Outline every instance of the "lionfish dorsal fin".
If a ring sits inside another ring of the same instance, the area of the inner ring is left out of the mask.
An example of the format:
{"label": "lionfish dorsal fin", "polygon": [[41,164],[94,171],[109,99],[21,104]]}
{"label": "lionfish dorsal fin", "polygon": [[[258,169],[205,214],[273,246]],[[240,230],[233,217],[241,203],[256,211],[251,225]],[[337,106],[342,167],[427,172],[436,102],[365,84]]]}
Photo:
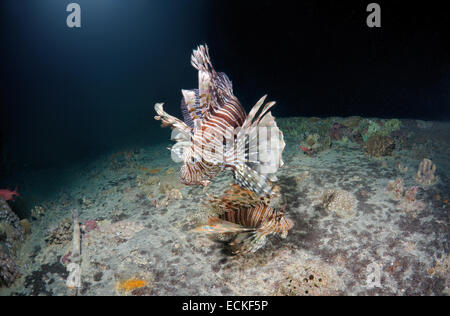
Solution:
{"label": "lionfish dorsal fin", "polygon": [[214,108],[214,104],[212,101],[213,99],[210,93],[211,91],[211,87],[213,84],[213,79],[216,75],[215,71],[212,66],[207,45],[201,45],[195,50],[194,50],[191,56],[191,62],[192,66],[198,70],[198,91],[201,105],[207,112]]}
{"label": "lionfish dorsal fin", "polygon": [[184,122],[192,128],[194,128],[197,122],[201,122],[205,115],[206,111],[206,107],[201,103],[199,91],[198,89],[186,90],[183,89],[182,92],[183,98],[181,101],[181,110],[184,118]]}

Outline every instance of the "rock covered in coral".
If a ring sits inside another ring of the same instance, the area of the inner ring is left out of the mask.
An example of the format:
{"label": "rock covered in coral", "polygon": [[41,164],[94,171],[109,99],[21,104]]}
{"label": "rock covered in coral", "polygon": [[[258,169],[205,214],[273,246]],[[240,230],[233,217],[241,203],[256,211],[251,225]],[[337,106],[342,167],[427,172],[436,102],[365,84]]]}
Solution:
{"label": "rock covered in coral", "polygon": [[25,233],[27,234],[31,233],[31,224],[29,220],[25,218],[25,219],[20,220],[20,222],[19,222],[22,228],[23,228]]}
{"label": "rock covered in coral", "polygon": [[436,165],[429,159],[425,158],[419,165],[418,170],[416,176],[416,182],[422,185],[428,186],[433,185],[437,183],[439,179],[435,174],[436,170]]}
{"label": "rock covered in coral", "polygon": [[331,126],[330,130],[329,135],[332,140],[340,140],[343,138],[344,134],[344,126],[341,124],[337,122],[336,122]]}
{"label": "rock covered in coral", "polygon": [[322,296],[339,295],[342,287],[342,281],[334,267],[331,266],[319,261],[315,262],[312,261],[307,263],[301,264],[296,263],[286,267],[284,273],[285,277],[278,282],[277,288],[274,294],[284,296]]}
{"label": "rock covered in coral", "polygon": [[7,203],[4,199],[0,197],[0,221],[2,221],[12,225],[15,227],[19,227],[19,219],[17,215],[13,212]]}
{"label": "rock covered in coral", "polygon": [[0,198],[0,252],[2,249],[6,251],[11,254],[15,254],[21,244],[23,240],[24,233],[24,229],[20,223],[20,221],[16,214],[10,208],[6,201]]}
{"label": "rock covered in coral", "polygon": [[0,286],[10,286],[20,275],[18,268],[14,261],[5,253],[1,251],[0,252]]}
{"label": "rock covered in coral", "polygon": [[45,241],[50,244],[58,244],[56,245],[64,244],[72,240],[73,231],[72,227],[72,223],[70,219],[66,218],[55,228],[54,229],[50,229],[46,236]]}
{"label": "rock covered in coral", "polygon": [[322,136],[317,133],[313,133],[313,134],[308,135],[305,140],[300,145],[300,147],[307,155],[312,156],[316,153],[317,153],[321,151],[329,149],[331,145],[331,139],[329,135]]}
{"label": "rock covered in coral", "polygon": [[367,141],[364,146],[367,153],[371,156],[376,157],[387,156],[392,155],[392,153],[395,147],[395,144],[394,139],[388,136],[374,135],[367,140]]}
{"label": "rock covered in coral", "polygon": [[349,217],[355,215],[355,209],[357,204],[357,200],[355,196],[350,192],[343,190],[326,190],[321,198],[321,207],[330,211],[335,212],[338,216],[343,217]]}

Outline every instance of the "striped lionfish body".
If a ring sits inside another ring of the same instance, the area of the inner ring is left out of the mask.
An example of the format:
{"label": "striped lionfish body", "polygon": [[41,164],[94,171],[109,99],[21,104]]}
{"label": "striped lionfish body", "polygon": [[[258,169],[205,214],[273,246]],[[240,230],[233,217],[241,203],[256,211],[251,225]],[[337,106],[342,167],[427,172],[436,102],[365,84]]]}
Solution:
{"label": "striped lionfish body", "polygon": [[[172,152],[183,164],[180,171],[180,179],[182,183],[189,185],[200,185],[207,186],[220,171],[228,169],[233,172],[236,182],[259,194],[270,194],[271,186],[268,180],[275,180],[274,174],[283,164],[281,155],[285,145],[282,134],[269,110],[276,102],[271,102],[264,104],[265,96],[259,100],[247,116],[233,92],[232,84],[226,74],[215,71],[211,63],[207,46],[199,46],[193,53],[191,57],[191,63],[198,71],[198,89],[188,90],[182,90],[181,108],[183,115],[183,121],[168,114],[164,111],[162,102],[155,104],[155,109],[158,115],[154,118],[162,121],[163,126],[170,126],[175,130],[171,138],[177,142],[172,148]],[[260,113],[256,115],[262,106]]]}
{"label": "striped lionfish body", "polygon": [[213,208],[220,208],[218,217],[210,217],[207,225],[198,227],[193,231],[209,233],[233,233],[237,235],[228,243],[229,248],[233,254],[250,252],[254,252],[264,246],[267,236],[271,234],[280,234],[284,239],[289,231],[293,226],[293,221],[288,218],[284,215],[285,207],[278,211],[273,210],[269,205],[270,201],[255,197],[251,192],[244,188],[235,185],[231,190],[229,190],[220,198],[212,197],[210,203]]}

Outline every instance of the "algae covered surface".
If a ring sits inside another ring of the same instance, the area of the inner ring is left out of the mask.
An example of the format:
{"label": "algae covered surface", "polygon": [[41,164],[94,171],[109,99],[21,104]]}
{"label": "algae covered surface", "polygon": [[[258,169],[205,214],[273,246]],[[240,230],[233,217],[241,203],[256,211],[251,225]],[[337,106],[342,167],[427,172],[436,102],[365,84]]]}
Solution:
{"label": "algae covered surface", "polygon": [[[225,251],[224,240],[190,231],[207,221],[210,214],[205,202],[207,194],[220,195],[234,182],[230,172],[223,172],[206,188],[182,185],[178,179],[179,165],[172,161],[168,149],[171,143],[128,148],[73,165],[63,170],[25,171],[17,177],[22,197],[11,203],[13,209],[20,208],[31,223],[31,232],[26,235],[19,251],[13,258],[21,274],[11,286],[0,288],[0,295],[329,295],[449,295],[449,228],[450,124],[442,122],[351,117],[347,118],[276,118],[287,142],[283,157],[285,164],[277,174],[282,197],[287,206],[286,213],[295,223],[285,239],[271,235],[266,245],[255,253],[232,256]],[[79,213],[81,236],[80,287],[67,287],[72,245],[72,211],[75,207]]]}

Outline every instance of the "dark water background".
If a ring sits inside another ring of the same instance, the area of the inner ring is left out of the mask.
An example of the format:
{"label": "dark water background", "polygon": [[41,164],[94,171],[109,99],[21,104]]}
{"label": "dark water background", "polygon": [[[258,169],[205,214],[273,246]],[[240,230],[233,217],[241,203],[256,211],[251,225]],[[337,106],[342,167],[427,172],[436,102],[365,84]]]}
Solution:
{"label": "dark water background", "polygon": [[190,53],[198,44],[208,43],[216,70],[227,72],[233,83],[236,94],[247,110],[264,94],[277,101],[274,116],[347,116],[352,115],[440,120],[448,120],[450,116],[450,39],[447,11],[437,3],[423,2],[420,6],[404,2],[395,5],[390,1],[380,1],[382,26],[375,29],[366,27],[366,7],[369,1],[326,2],[322,1],[283,2],[277,1],[212,1],[77,0],[81,7],[81,29],[71,29],[66,26],[66,7],[71,1],[51,0],[2,0],[0,4],[1,66],[0,150],[3,176],[24,168],[55,167],[120,148],[149,145],[167,140],[170,134],[153,119],[155,102],[165,102],[167,111],[180,117],[179,102],[182,88],[188,89],[197,87],[197,73],[190,65]]}

